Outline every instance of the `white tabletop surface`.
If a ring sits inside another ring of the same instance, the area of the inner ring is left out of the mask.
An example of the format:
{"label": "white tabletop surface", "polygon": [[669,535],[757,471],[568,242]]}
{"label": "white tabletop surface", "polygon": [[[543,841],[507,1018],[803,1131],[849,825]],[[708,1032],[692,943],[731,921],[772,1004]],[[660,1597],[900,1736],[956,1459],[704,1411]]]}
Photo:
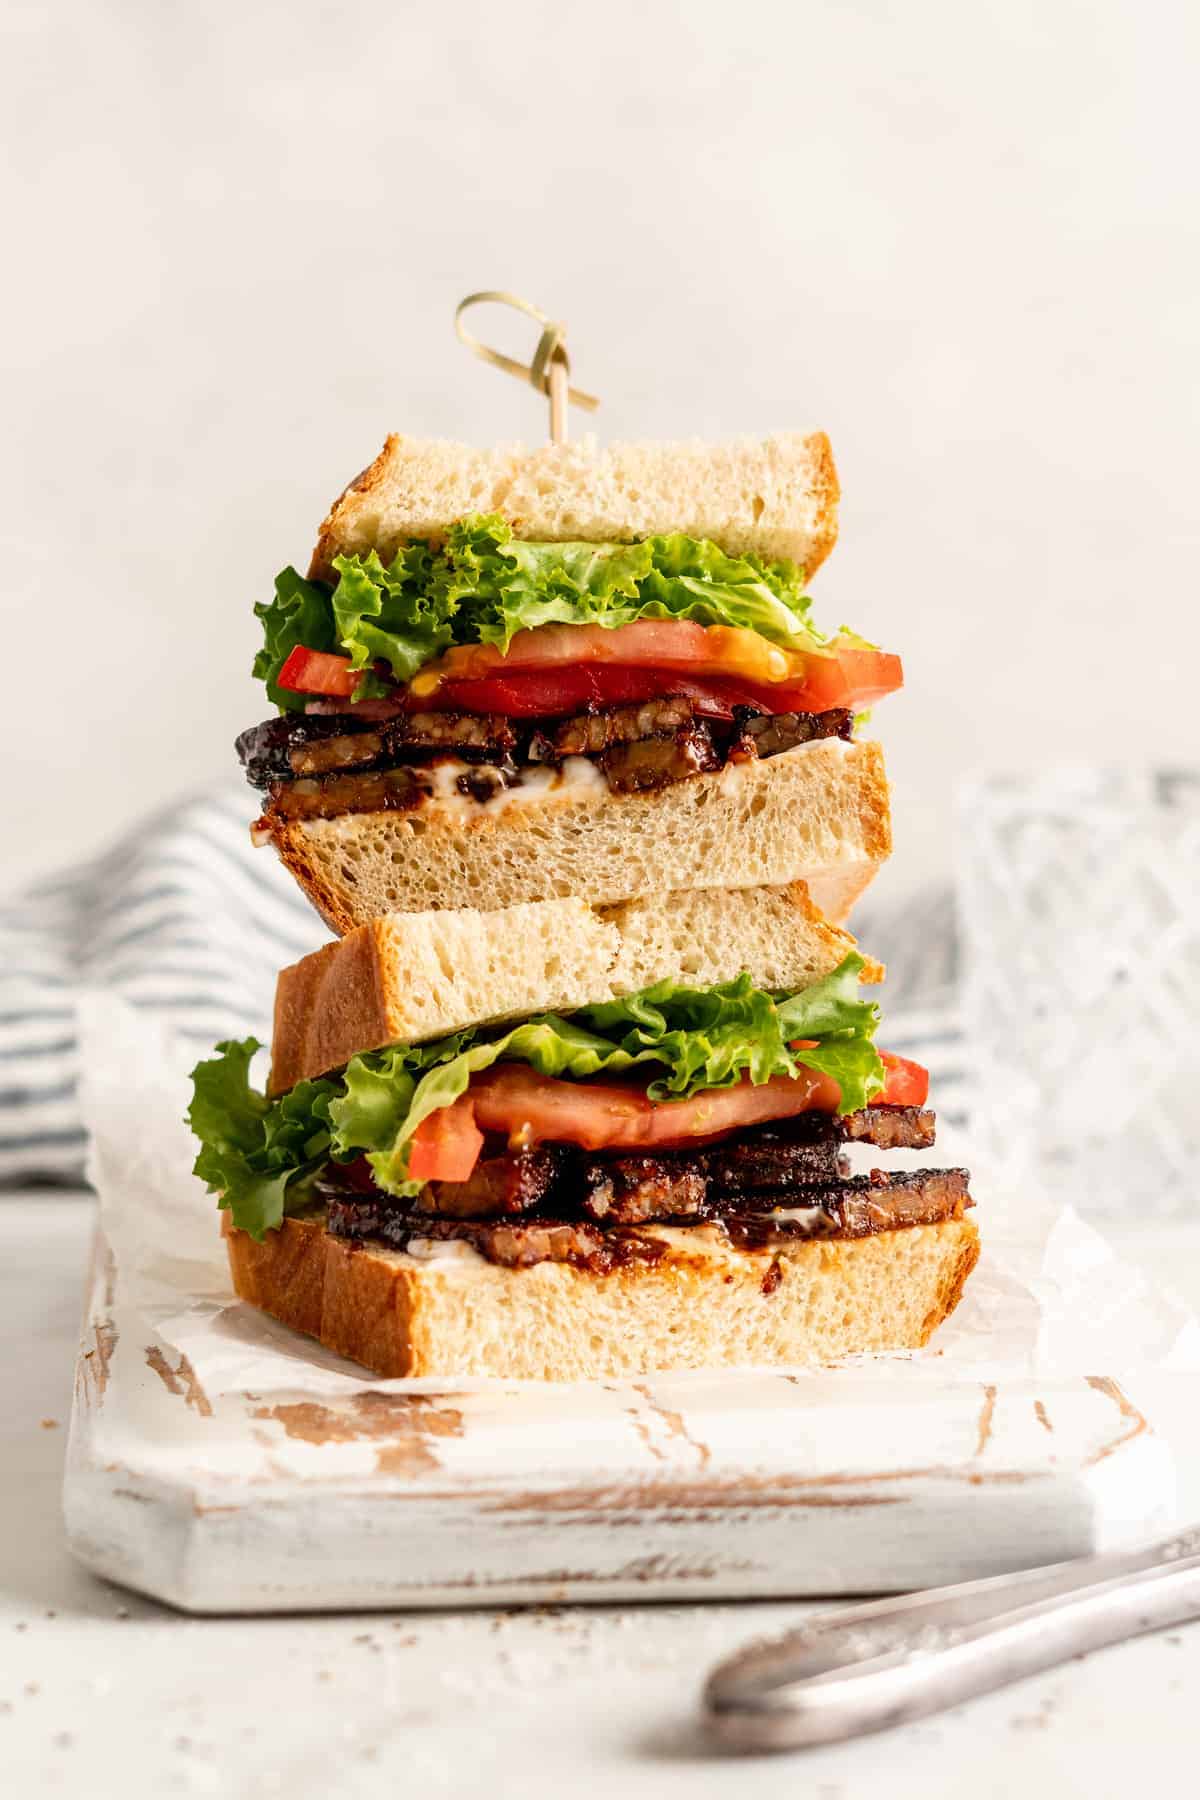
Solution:
{"label": "white tabletop surface", "polygon": [[[110,1586],[72,1563],[62,1540],[60,1483],[92,1204],[84,1195],[0,1196],[0,1668],[0,1791],[16,1800],[48,1793],[131,1800],[177,1794],[315,1797],[441,1794],[534,1800],[571,1793],[651,1800],[736,1794],[841,1800],[887,1792],[888,1800],[1063,1796],[1194,1795],[1200,1627],[1173,1631],[1101,1653],[914,1727],[826,1751],[737,1762],[708,1755],[696,1728],[696,1697],[706,1669],[749,1637],[795,1623],[808,1609],[796,1603],[194,1620]],[[1193,1426],[1200,1380],[1177,1375],[1138,1387],[1137,1399],[1177,1443],[1186,1515],[1200,1518],[1200,1435]],[[1200,1223],[1121,1236],[1147,1266],[1200,1306]]]}

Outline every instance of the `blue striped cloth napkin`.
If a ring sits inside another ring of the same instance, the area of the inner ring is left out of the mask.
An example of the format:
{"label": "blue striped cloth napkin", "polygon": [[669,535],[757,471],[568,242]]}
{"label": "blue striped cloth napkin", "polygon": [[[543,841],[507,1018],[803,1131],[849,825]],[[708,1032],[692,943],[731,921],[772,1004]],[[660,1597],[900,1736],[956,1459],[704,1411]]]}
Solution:
{"label": "blue striped cloth napkin", "polygon": [[[329,931],[270,851],[251,847],[245,787],[234,784],[163,810],[95,859],[0,903],[0,1186],[82,1182],[86,1141],[78,1101],[77,996],[99,986],[163,1017],[201,1053],[220,1038],[250,1034],[269,1040],[276,972],[329,939]],[[933,1075],[933,1102],[948,1123],[962,1123],[962,1054],[954,1003],[955,942],[949,894],[924,897],[895,909],[873,899],[856,914],[855,929],[871,951],[889,963],[883,1043],[928,1064]]]}

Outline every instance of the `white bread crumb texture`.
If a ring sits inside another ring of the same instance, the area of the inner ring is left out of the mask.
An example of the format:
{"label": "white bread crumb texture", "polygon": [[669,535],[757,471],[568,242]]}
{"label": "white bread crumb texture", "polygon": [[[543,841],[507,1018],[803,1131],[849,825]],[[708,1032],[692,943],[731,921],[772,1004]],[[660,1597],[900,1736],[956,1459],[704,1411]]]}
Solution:
{"label": "white bread crumb texture", "polygon": [[891,850],[889,794],[878,744],[821,740],[759,763],[691,777],[652,794],[558,798],[508,808],[500,817],[467,823],[432,806],[410,814],[357,814],[278,827],[273,838],[283,859],[333,929],[342,934],[386,912],[440,909],[501,909],[532,900],[581,895],[600,905],[653,894],[665,909],[678,903],[669,897],[687,889],[745,888],[805,881],[816,904],[831,919],[842,919]]}
{"label": "white bread crumb texture", "polygon": [[322,527],[312,564],[313,575],[326,574],[337,552],[364,554],[374,547],[385,558],[413,538],[441,539],[452,522],[472,512],[500,514],[520,537],[545,540],[630,541],[677,531],[714,541],[730,553],[793,561],[813,574],[836,540],[838,484],[827,437],[818,432],[740,438],[728,442],[620,443],[603,448],[590,435],[564,445],[528,449],[516,443],[483,450],[452,442],[391,436],[377,459],[337,501]]}

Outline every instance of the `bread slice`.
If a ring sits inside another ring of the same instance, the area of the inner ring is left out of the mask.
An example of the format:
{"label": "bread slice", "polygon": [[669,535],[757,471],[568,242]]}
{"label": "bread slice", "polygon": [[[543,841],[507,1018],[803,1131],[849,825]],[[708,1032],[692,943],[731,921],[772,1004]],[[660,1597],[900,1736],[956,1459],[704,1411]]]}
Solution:
{"label": "bread slice", "polygon": [[841,921],[891,851],[889,791],[878,743],[821,739],[770,758],[686,778],[654,792],[620,795],[590,787],[535,795],[523,803],[518,788],[501,812],[431,801],[414,812],[351,813],[327,820],[263,820],[281,858],[333,931],[344,934],[384,913],[439,908],[493,910],[529,901],[576,894],[600,905],[692,888],[737,888],[805,881],[815,903],[828,918]]}
{"label": "bread slice", "polygon": [[641,1375],[663,1370],[748,1365],[795,1366],[826,1364],[855,1353],[918,1348],[954,1309],[979,1254],[978,1230],[965,1216],[854,1239],[812,1239],[752,1252],[713,1247],[705,1228],[644,1228],[667,1234],[670,1247],[658,1262],[626,1264],[603,1276],[556,1261],[519,1269],[497,1266],[460,1244],[429,1258],[341,1240],[326,1233],[321,1212],[288,1219],[260,1243],[224,1222],[232,1279],[238,1296],[382,1377],[469,1376],[568,1380]]}
{"label": "bread slice", "polygon": [[[835,968],[856,943],[849,934],[827,923],[812,905],[802,883],[783,888],[696,891],[677,895],[669,908],[645,899],[601,908],[575,898],[523,904],[502,913],[448,911],[383,915],[280,972],[276,991],[271,1092],[279,1092],[344,1065],[352,1055],[392,1044],[444,1036],[471,1024],[572,1009],[630,994],[666,978],[706,987],[747,972],[768,991],[798,991]],[[869,960],[863,979],[881,981],[883,967]]]}
{"label": "bread slice", "polygon": [[314,578],[331,579],[333,556],[377,550],[386,561],[404,541],[443,537],[449,525],[470,512],[500,514],[521,538],[535,540],[632,541],[674,531],[712,540],[729,552],[797,562],[810,578],[832,549],[837,535],[838,482],[828,437],[818,432],[709,444],[699,442],[615,444],[603,450],[591,435],[565,445],[534,448],[511,444],[484,451],[458,443],[390,435],[378,457],[341,495],[322,525],[309,572]]}

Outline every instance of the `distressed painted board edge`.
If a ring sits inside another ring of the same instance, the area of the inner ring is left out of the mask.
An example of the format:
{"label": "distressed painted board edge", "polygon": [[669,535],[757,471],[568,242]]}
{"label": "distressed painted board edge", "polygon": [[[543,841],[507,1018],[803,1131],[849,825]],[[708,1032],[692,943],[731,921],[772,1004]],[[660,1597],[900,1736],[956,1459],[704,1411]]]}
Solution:
{"label": "distressed painted board edge", "polygon": [[112,1260],[99,1245],[82,1333],[64,1495],[69,1547],[93,1571],[195,1614],[835,1595],[907,1590],[1125,1546],[1166,1528],[1175,1517],[1171,1451],[1116,1383],[1105,1377],[997,1387],[885,1383],[850,1370],[803,1376],[714,1372],[713,1378],[513,1387],[440,1395],[367,1390],[335,1403],[292,1392],[206,1396],[190,1367],[117,1302]]}

